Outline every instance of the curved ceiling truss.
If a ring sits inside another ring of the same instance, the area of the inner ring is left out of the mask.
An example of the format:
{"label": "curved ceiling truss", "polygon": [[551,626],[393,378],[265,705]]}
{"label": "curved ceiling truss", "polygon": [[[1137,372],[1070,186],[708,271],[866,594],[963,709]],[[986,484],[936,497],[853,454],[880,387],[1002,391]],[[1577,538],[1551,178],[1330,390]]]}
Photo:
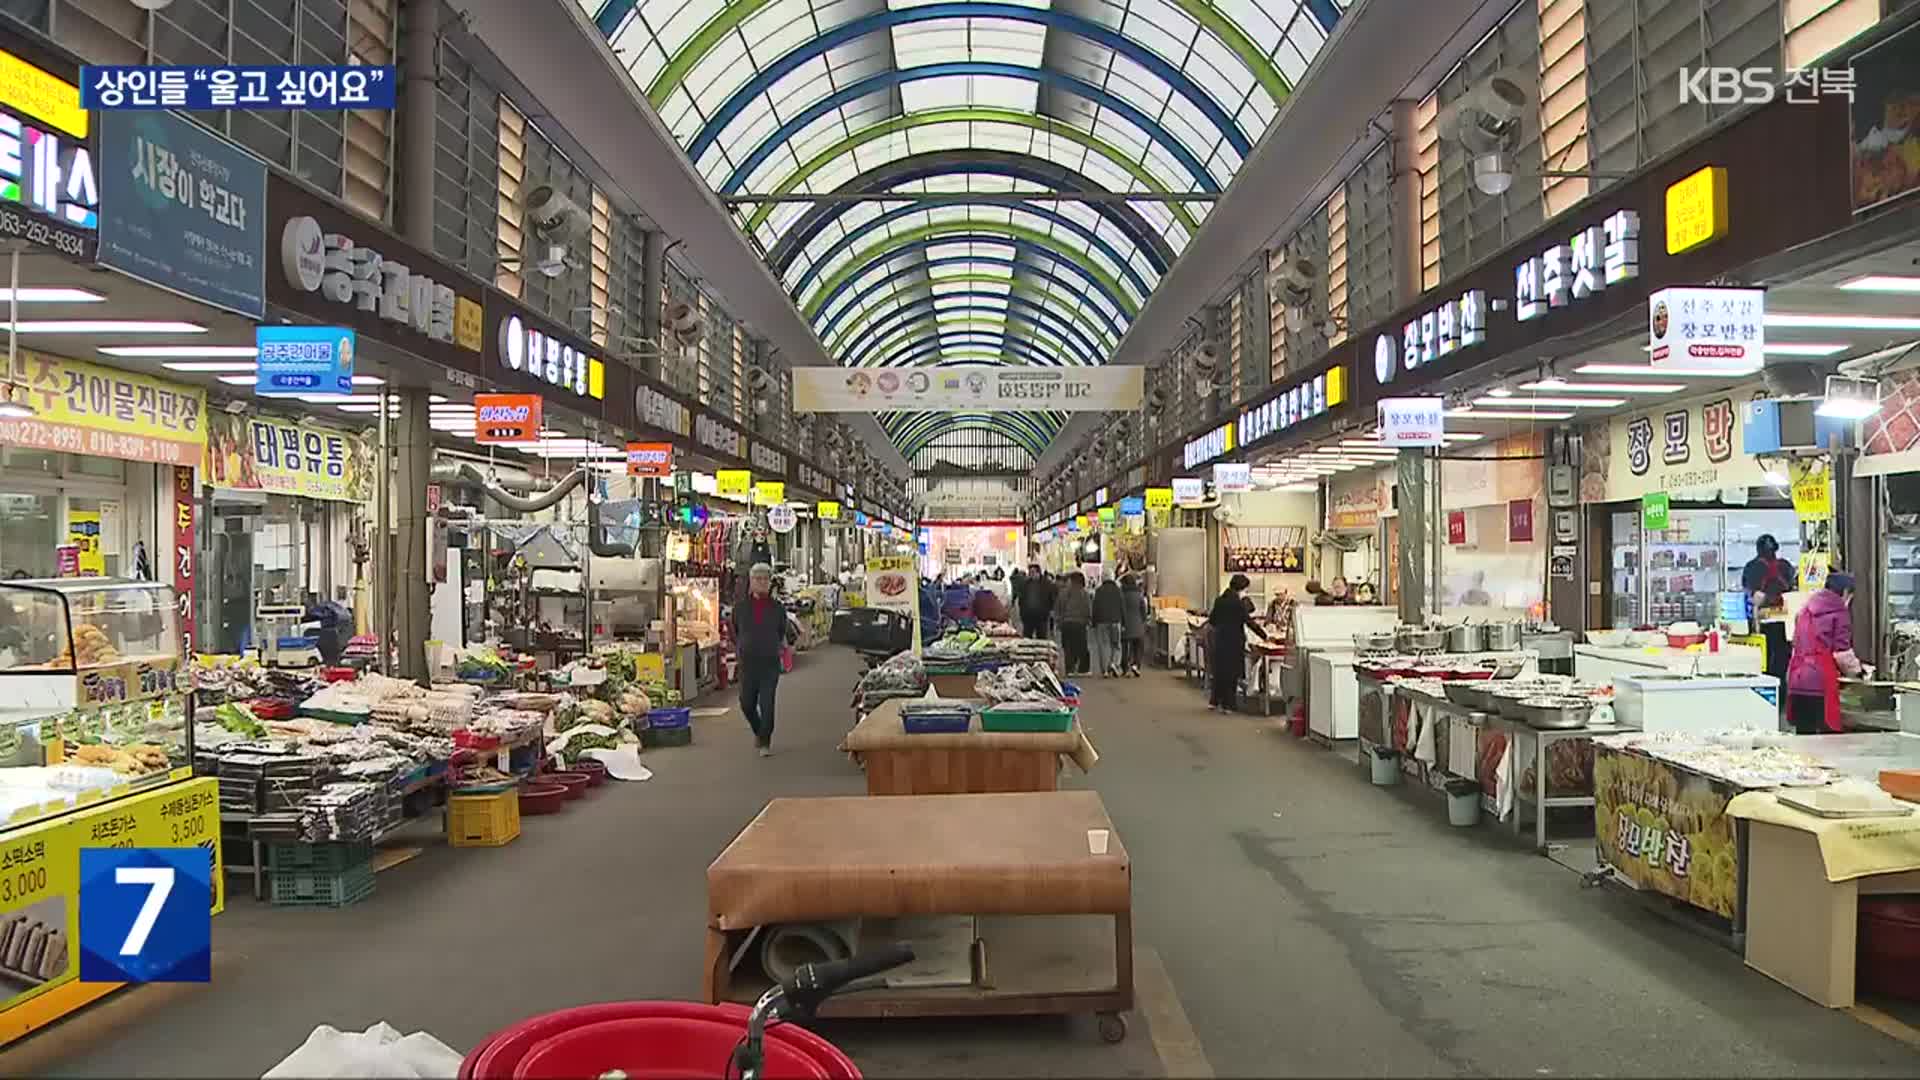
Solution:
{"label": "curved ceiling truss", "polygon": [[[702,174],[722,196],[780,196],[794,201],[737,202],[737,223],[757,242],[833,357],[852,366],[1105,363],[1146,299],[1205,220],[1206,201],[1102,199],[1101,194],[1216,195],[1226,186],[1331,33],[1343,5],[1331,0],[631,0],[579,0]],[[1038,456],[1065,417],[1050,413],[975,414],[912,413],[881,417],[888,434],[909,456],[948,429],[978,428],[1000,432]]]}

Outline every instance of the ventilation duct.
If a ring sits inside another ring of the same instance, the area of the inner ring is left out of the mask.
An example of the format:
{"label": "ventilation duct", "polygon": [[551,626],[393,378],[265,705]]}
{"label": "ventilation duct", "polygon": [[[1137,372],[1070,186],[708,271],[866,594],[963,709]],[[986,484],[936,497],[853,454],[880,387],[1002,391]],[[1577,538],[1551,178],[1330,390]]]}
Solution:
{"label": "ventilation duct", "polygon": [[477,466],[470,462],[454,461],[440,461],[435,463],[430,472],[430,482],[479,488],[496,501],[517,512],[528,513],[548,508],[559,502],[584,481],[587,472],[584,467],[575,469],[545,491],[526,497],[515,494],[485,476]]}

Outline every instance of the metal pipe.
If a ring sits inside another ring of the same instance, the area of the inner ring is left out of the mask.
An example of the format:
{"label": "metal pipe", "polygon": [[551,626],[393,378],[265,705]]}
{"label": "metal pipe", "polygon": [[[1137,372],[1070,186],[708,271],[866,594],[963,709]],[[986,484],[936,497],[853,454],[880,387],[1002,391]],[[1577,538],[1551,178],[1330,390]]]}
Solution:
{"label": "metal pipe", "polygon": [[434,251],[434,196],[441,0],[411,0],[405,5],[404,93],[401,127],[405,139],[401,174],[402,223],[407,241],[424,251]]}
{"label": "metal pipe", "polygon": [[658,375],[660,368],[660,356],[658,350],[663,342],[663,320],[662,316],[666,244],[664,234],[655,229],[643,233],[641,317],[641,333],[646,342],[657,350],[643,359],[642,366],[650,374]]}
{"label": "metal pipe", "polygon": [[1223,197],[1216,193],[1184,192],[1043,191],[1039,192],[999,192],[918,194],[891,192],[841,192],[731,195],[720,198],[728,206],[845,204],[887,202],[940,205],[1015,205],[1031,202],[1061,202],[1099,204],[1121,204],[1138,203],[1161,204],[1210,203]]}
{"label": "metal pipe", "polygon": [[482,489],[487,495],[511,509],[524,513],[545,509],[560,501],[586,478],[586,467],[577,468],[541,494],[530,497],[518,496],[490,480],[473,463],[440,461],[432,465],[429,476],[433,483],[462,483]]}

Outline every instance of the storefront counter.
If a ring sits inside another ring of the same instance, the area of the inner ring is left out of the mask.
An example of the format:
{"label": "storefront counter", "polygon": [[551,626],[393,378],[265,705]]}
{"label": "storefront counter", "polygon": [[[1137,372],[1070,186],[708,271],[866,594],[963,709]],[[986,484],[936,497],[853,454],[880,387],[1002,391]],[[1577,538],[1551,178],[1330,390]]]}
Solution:
{"label": "storefront counter", "polygon": [[1761,649],[1748,646],[1724,645],[1718,653],[1700,652],[1663,647],[1608,647],[1588,644],[1574,646],[1575,676],[1583,681],[1607,685],[1617,674],[1640,675],[1665,672],[1694,673],[1705,675],[1757,674],[1765,672]]}

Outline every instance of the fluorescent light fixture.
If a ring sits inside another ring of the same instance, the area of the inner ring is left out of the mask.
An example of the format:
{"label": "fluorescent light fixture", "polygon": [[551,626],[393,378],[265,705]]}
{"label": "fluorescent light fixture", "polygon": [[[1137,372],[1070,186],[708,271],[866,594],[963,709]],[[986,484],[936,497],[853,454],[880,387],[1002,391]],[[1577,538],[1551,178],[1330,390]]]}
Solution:
{"label": "fluorescent light fixture", "polygon": [[252,358],[257,356],[256,346],[206,345],[151,345],[147,346],[113,346],[98,348],[98,352],[107,355],[132,358]]}
{"label": "fluorescent light fixture", "polygon": [[1920,293],[1920,276],[1884,275],[1865,275],[1842,283],[1835,287],[1842,290],[1871,292],[1900,293]]}
{"label": "fluorescent light fixture", "polygon": [[1314,483],[1293,483],[1282,486],[1274,490],[1290,493],[1313,493],[1318,491],[1318,485]]}
{"label": "fluorescent light fixture", "polygon": [[1764,479],[1771,485],[1778,487],[1786,487],[1790,481],[1788,474],[1776,469],[1769,469],[1764,474]]}
{"label": "fluorescent light fixture", "polygon": [[448,400],[446,396],[438,394],[429,394],[429,404],[439,404],[446,403]]}
{"label": "fluorescent light fixture", "polygon": [[258,381],[254,374],[236,375],[221,375],[218,381],[230,385],[253,385]]}
{"label": "fluorescent light fixture", "polygon": [[1816,415],[1826,417],[1853,420],[1858,420],[1873,416],[1880,410],[1880,402],[1876,400],[1845,398],[1843,399],[1828,399],[1816,408]]}
{"label": "fluorescent light fixture", "polygon": [[188,322],[152,320],[31,320],[10,324],[12,329],[21,334],[109,334],[118,333],[141,334],[194,334],[208,332],[205,326]]}
{"label": "fluorescent light fixture", "polygon": [[1656,369],[1646,364],[1593,363],[1584,365],[1576,369],[1577,374],[1628,376],[1737,378],[1755,374],[1760,370],[1758,366],[1735,368],[1715,368],[1666,365]]}
{"label": "fluorescent light fixture", "polygon": [[1505,386],[1497,386],[1488,391],[1489,396],[1497,398],[1504,398],[1513,396],[1513,391]]}
{"label": "fluorescent light fixture", "polygon": [[83,289],[58,287],[23,287],[17,290],[0,287],[0,303],[10,302],[16,299],[22,303],[94,303],[106,301],[105,295]]}
{"label": "fluorescent light fixture", "polygon": [[1447,411],[1444,416],[1454,418],[1463,418],[1475,420],[1528,420],[1541,421],[1570,419],[1575,415],[1572,411],[1560,412],[1540,411],[1536,412],[1502,411],[1478,409],[1456,409]]}
{"label": "fluorescent light fixture", "polygon": [[168,370],[189,373],[229,373],[252,372],[256,371],[256,364],[250,361],[188,361],[163,363],[162,367]]}
{"label": "fluorescent light fixture", "polygon": [[1473,403],[1477,406],[1495,406],[1501,408],[1611,408],[1626,404],[1626,399],[1620,398],[1537,397],[1486,397],[1478,399]]}
{"label": "fluorescent light fixture", "polygon": [[369,404],[363,403],[347,402],[337,406],[341,411],[352,413],[375,413],[379,411],[380,406],[376,403]]}
{"label": "fluorescent light fixture", "polygon": [[1920,318],[1884,316],[1821,314],[1770,313],[1765,316],[1765,325],[1769,327],[1821,329],[1887,330],[1920,331]]}
{"label": "fluorescent light fixture", "polygon": [[1764,352],[1769,355],[1817,357],[1830,356],[1846,350],[1849,346],[1841,344],[1821,343],[1789,343],[1775,342],[1764,345]]}
{"label": "fluorescent light fixture", "polygon": [[360,386],[375,386],[384,385],[385,381],[382,377],[367,375],[359,375],[357,374],[351,377],[353,385]]}
{"label": "fluorescent light fixture", "polygon": [[1525,384],[1521,388],[1527,390],[1549,390],[1558,393],[1637,394],[1663,394],[1676,392],[1682,388],[1681,384],[1620,383],[1614,382],[1575,383],[1562,379],[1551,379]]}

